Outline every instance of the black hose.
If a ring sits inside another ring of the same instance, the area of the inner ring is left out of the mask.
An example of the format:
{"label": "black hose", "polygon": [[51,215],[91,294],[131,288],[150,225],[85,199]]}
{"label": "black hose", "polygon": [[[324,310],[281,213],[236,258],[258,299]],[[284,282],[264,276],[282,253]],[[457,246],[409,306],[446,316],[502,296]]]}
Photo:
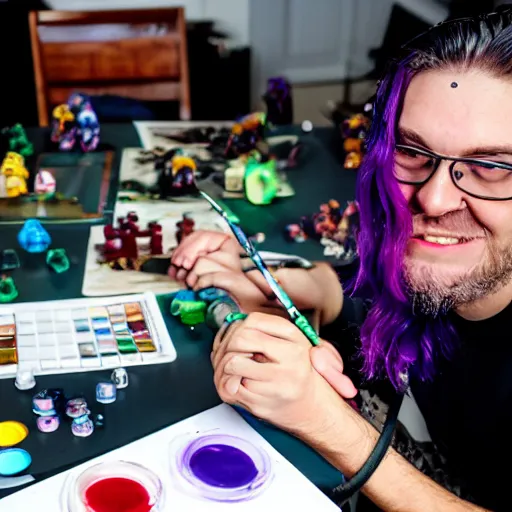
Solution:
{"label": "black hose", "polygon": [[331,498],[341,507],[347,500],[363,487],[372,475],[384,457],[392,441],[398,416],[403,400],[404,395],[401,393],[397,393],[389,407],[388,414],[381,434],[375,446],[370,455],[359,471],[349,480],[345,482],[333,490]]}
{"label": "black hose", "polygon": [[[376,469],[382,460],[391,444],[398,416],[403,400],[404,395],[397,392],[389,408],[387,417],[381,434],[375,446],[367,460],[356,474],[349,480],[345,482],[333,490],[331,498],[340,506],[364,486]],[[230,297],[226,295],[216,300],[210,304],[206,317],[208,325],[213,329],[218,330],[224,322],[227,314],[239,311],[238,306]]]}

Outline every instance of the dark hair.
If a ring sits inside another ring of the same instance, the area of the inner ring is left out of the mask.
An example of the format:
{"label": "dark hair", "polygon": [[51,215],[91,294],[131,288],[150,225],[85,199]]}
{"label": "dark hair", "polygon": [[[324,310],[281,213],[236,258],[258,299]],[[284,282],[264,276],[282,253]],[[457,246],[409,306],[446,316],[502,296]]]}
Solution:
{"label": "dark hair", "polygon": [[393,175],[395,135],[405,93],[413,76],[425,70],[453,68],[480,68],[496,76],[512,75],[512,8],[504,7],[493,13],[441,23],[404,45],[399,56],[391,62],[379,85],[375,99],[372,125],[367,142],[367,153],[358,176],[357,198],[360,209],[360,231],[358,239],[358,250],[360,257],[360,269],[352,290],[372,298],[372,306],[361,330],[362,351],[364,358],[364,371],[369,379],[385,373],[396,387],[401,387],[403,374],[413,365],[416,373],[421,380],[431,379],[435,372],[435,363],[440,356],[450,357],[457,342],[456,333],[446,313],[430,316],[415,312],[407,293],[403,276],[403,265],[406,246],[412,231],[412,221],[408,206]]}

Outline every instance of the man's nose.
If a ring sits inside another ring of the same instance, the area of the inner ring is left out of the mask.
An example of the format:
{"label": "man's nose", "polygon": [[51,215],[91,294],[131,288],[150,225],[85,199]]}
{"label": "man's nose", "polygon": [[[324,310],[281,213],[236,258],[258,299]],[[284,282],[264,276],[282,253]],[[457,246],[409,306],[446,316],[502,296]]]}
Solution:
{"label": "man's nose", "polygon": [[465,194],[454,185],[450,173],[450,162],[442,161],[439,167],[434,174],[416,193],[416,200],[422,211],[426,215],[430,217],[440,217],[450,212],[462,209],[465,201]]}

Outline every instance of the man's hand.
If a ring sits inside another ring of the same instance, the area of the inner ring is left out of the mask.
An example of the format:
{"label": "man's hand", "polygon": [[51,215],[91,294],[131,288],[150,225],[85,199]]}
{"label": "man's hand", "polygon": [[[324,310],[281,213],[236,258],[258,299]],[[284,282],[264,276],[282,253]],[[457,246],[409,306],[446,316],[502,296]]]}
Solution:
{"label": "man's hand", "polygon": [[[311,365],[311,344],[297,327],[288,320],[276,316],[259,313],[253,313],[245,320],[230,326],[225,336],[221,339],[222,332],[216,337],[212,354],[215,385],[220,396],[225,402],[242,406],[258,417],[292,432],[312,432],[330,422],[332,409],[340,406],[341,397]],[[357,391],[347,377],[342,378],[343,364],[333,347],[317,347],[324,369],[339,386],[339,390],[346,394],[343,398],[352,398]],[[332,361],[323,354],[331,353]],[[335,372],[341,375],[334,379]]]}
{"label": "man's hand", "polygon": [[[211,231],[199,231],[187,236],[174,252],[171,259],[170,276],[195,290],[214,287],[224,290],[232,296],[244,312],[261,312],[286,316],[281,306],[277,303],[268,284],[258,270],[243,273],[240,255],[244,251],[234,238],[223,233]],[[334,271],[327,263],[321,263],[311,270],[280,268],[275,274],[279,281],[298,309],[318,311],[320,324],[332,323],[341,310],[343,297],[341,286]]]}

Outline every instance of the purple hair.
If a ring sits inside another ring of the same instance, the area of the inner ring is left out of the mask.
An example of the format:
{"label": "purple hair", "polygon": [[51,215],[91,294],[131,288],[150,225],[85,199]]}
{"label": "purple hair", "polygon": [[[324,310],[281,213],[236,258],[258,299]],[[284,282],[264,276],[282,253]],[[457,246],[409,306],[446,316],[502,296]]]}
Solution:
{"label": "purple hair", "polygon": [[498,76],[512,74],[512,9],[503,9],[498,12],[471,19],[455,20],[438,25],[407,44],[400,58],[392,62],[379,86],[375,100],[372,125],[367,141],[367,153],[358,175],[357,198],[360,210],[360,228],[358,238],[358,250],[361,268],[350,291],[371,298],[371,307],[361,329],[362,354],[364,362],[363,371],[369,379],[386,374],[396,388],[403,387],[402,375],[413,367],[416,375],[422,380],[430,380],[435,374],[436,360],[440,357],[450,357],[457,344],[457,335],[447,312],[429,316],[414,311],[403,279],[403,264],[406,247],[412,232],[412,218],[407,203],[393,175],[395,136],[406,90],[415,74],[428,69],[477,66]]}

